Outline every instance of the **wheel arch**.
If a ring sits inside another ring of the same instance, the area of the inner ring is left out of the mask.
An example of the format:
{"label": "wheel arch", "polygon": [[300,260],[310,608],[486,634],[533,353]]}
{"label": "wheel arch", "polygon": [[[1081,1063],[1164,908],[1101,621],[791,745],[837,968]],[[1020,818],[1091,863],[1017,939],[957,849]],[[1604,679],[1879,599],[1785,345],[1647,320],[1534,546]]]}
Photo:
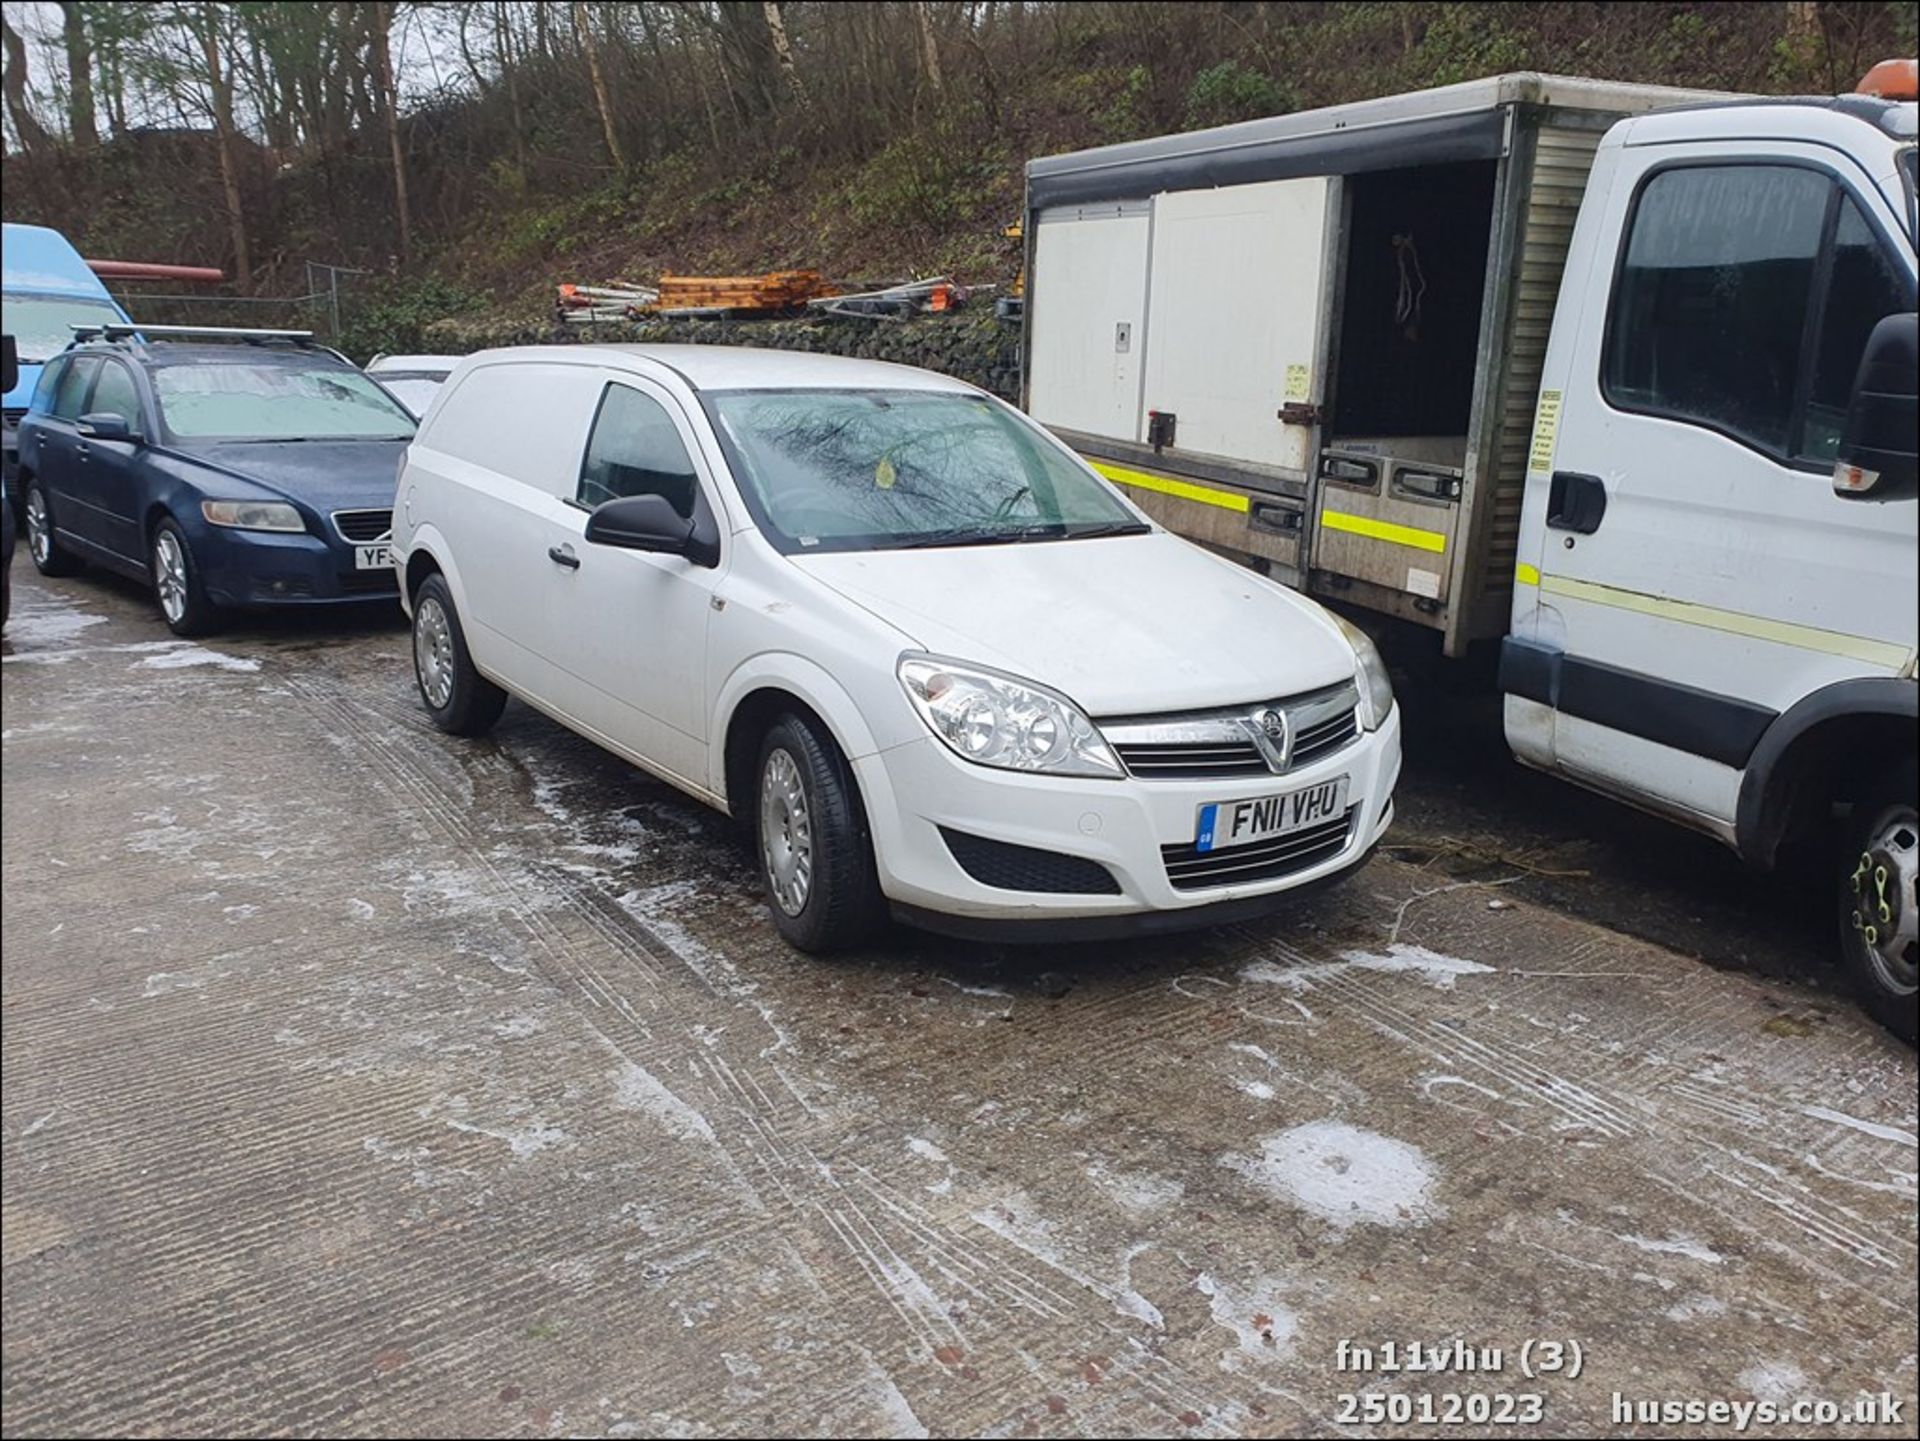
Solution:
{"label": "wheel arch", "polygon": [[1808,816],[1809,807],[1854,799],[1882,766],[1913,755],[1915,727],[1920,720],[1920,687],[1911,679],[1872,676],[1834,683],[1808,694],[1775,719],[1764,732],[1745,768],[1736,809],[1736,845],[1743,859],[1760,868],[1771,869],[1783,840]]}
{"label": "wheel arch", "polygon": [[782,711],[795,711],[819,726],[836,743],[852,774],[852,761],[879,748],[851,698],[821,667],[798,656],[762,656],[737,670],[722,691],[715,708],[715,722],[710,734],[721,737],[721,744],[711,750],[709,788],[725,802],[728,814],[741,819],[737,798],[751,793],[751,773],[757,757],[759,739]]}

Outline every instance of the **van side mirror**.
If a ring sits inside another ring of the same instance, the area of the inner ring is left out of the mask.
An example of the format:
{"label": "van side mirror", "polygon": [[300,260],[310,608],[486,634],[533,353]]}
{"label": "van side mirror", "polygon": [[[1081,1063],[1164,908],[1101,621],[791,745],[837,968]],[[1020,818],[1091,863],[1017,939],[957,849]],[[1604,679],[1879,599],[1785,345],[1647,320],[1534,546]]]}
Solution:
{"label": "van side mirror", "polygon": [[717,564],[719,556],[717,528],[703,503],[696,500],[694,519],[683,519],[661,494],[644,494],[607,500],[591,513],[584,531],[587,542],[611,547],[678,555],[706,568]]}
{"label": "van side mirror", "polygon": [[11,392],[19,382],[19,364],[16,338],[11,335],[0,336],[0,390]]}
{"label": "van side mirror", "polygon": [[78,434],[85,438],[106,440],[137,441],[141,439],[127,418],[115,412],[92,412],[80,416],[76,423]]}
{"label": "van side mirror", "polygon": [[1920,365],[1920,315],[1908,312],[1884,316],[1871,331],[1854,384],[1833,474],[1834,492],[1848,498],[1882,500],[1906,498],[1918,492],[1916,423],[1920,413],[1916,372]]}

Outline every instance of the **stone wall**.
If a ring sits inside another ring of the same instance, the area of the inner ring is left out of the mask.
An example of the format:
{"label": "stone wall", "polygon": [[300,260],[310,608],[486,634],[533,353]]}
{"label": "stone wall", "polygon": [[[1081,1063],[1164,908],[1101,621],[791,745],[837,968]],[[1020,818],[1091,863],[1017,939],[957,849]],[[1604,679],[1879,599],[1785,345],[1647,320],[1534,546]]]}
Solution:
{"label": "stone wall", "polygon": [[430,324],[425,332],[429,350],[458,354],[497,346],[564,343],[657,343],[732,344],[860,357],[922,367],[953,376],[1014,402],[1018,399],[1020,326],[999,321],[984,307],[978,311],[900,321],[826,317],[784,320],[678,319],[576,326],[550,321],[532,324],[451,318]]}

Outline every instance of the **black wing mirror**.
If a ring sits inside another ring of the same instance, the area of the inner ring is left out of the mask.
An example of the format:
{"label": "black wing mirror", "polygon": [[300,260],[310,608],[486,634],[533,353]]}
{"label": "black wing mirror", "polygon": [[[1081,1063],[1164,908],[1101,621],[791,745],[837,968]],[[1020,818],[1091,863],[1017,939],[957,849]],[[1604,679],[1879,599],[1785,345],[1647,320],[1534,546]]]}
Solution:
{"label": "black wing mirror", "polygon": [[707,568],[717,564],[719,553],[717,529],[704,504],[696,502],[694,519],[683,519],[665,498],[653,493],[612,499],[594,509],[584,530],[587,542],[611,547],[678,555]]}
{"label": "black wing mirror", "polygon": [[0,336],[0,389],[10,393],[19,382],[19,364],[16,338],[11,335]]}
{"label": "black wing mirror", "polygon": [[1920,315],[1910,311],[1883,317],[1871,332],[1855,380],[1833,474],[1835,492],[1848,498],[1882,500],[1899,499],[1916,494],[1917,417],[1920,413],[1916,372],[1920,365]]}
{"label": "black wing mirror", "polygon": [[140,437],[126,417],[114,412],[94,412],[79,416],[76,429],[82,437],[105,440],[138,441]]}

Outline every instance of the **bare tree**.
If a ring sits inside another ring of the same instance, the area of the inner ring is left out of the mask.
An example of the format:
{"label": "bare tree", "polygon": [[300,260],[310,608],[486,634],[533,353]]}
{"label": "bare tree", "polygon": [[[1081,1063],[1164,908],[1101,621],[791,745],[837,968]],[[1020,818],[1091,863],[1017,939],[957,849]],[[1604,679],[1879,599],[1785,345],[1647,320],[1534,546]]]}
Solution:
{"label": "bare tree", "polygon": [[372,7],[371,36],[377,82],[390,146],[398,225],[399,257],[403,265],[410,259],[412,248],[412,223],[407,190],[405,160],[400,131],[397,90],[390,54],[389,35],[392,13],[391,0],[376,0]]}
{"label": "bare tree", "polygon": [[809,107],[808,94],[796,70],[793,51],[779,0],[763,0],[763,8],[773,52],[784,81],[802,110]]}
{"label": "bare tree", "polygon": [[91,54],[85,8],[76,0],[60,0],[63,22],[63,39],[67,62],[69,126],[73,144],[80,150],[92,150],[98,142],[91,68]]}
{"label": "bare tree", "polygon": [[251,256],[240,182],[232,87],[222,63],[221,8],[204,0],[198,8],[198,38],[204,59],[234,260],[236,288],[244,294],[251,288]]}
{"label": "bare tree", "polygon": [[625,172],[627,165],[618,135],[601,60],[599,46],[594,36],[584,0],[574,0],[572,9],[574,29],[587,61],[591,82],[608,151],[616,169]]}
{"label": "bare tree", "polygon": [[919,32],[924,73],[935,97],[943,97],[945,89],[929,0],[915,0],[914,9]]}
{"label": "bare tree", "polygon": [[52,145],[51,137],[33,114],[27,95],[28,69],[22,37],[0,13],[0,36],[3,40],[5,53],[3,86],[6,106],[22,148],[29,158],[49,152]]}

